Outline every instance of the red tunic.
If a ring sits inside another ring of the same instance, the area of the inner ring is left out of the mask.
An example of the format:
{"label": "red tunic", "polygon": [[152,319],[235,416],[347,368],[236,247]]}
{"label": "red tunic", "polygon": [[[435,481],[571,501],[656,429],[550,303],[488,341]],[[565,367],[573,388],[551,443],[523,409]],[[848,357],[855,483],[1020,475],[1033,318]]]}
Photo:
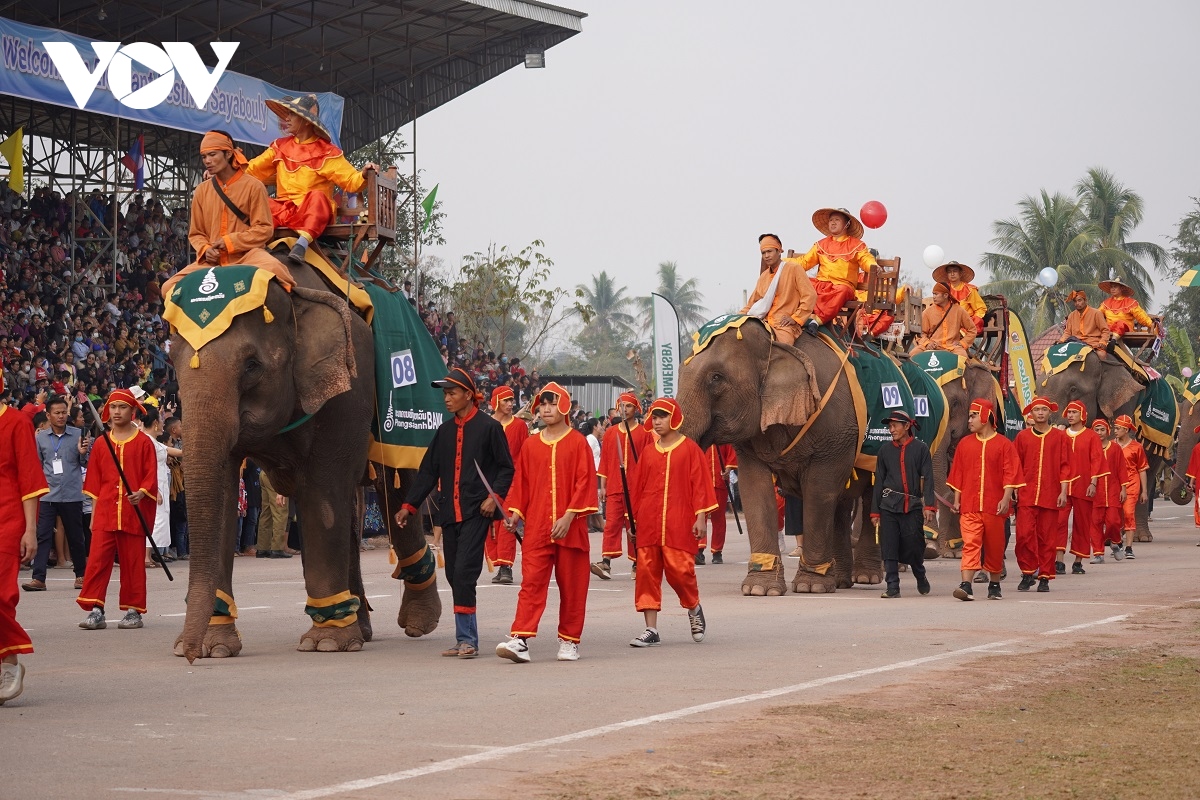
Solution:
{"label": "red tunic", "polygon": [[712,511],[718,508],[705,453],[691,440],[684,437],[666,448],[656,442],[642,458],[636,477],[630,488],[633,507],[638,524],[637,545],[639,549],[646,547],[669,547],[695,554],[698,544],[692,531],[698,514]]}
{"label": "red tunic", "polygon": [[711,445],[706,452],[708,466],[712,479],[712,485],[715,491],[726,487],[723,467],[737,467],[737,457],[732,445]]}
{"label": "red tunic", "polygon": [[98,439],[92,447],[83,488],[84,493],[93,499],[92,529],[102,531],[120,531],[140,536],[144,534],[133,506],[126,499],[127,494],[143,489],[148,497],[137,505],[148,529],[153,530],[158,495],[157,460],[153,440],[143,432],[138,431],[123,441],[116,440],[111,433],[106,434],[113,445],[130,489],[126,492],[108,446]]}
{"label": "red tunic", "polygon": [[1097,489],[1094,499],[1094,505],[1100,507],[1121,507],[1120,492],[1122,487],[1129,479],[1129,469],[1122,448],[1112,440],[1102,445],[1101,450],[1106,472],[1098,480]]}
{"label": "red tunic", "polygon": [[1061,483],[1071,481],[1070,459],[1071,447],[1065,432],[1053,426],[1044,434],[1040,434],[1030,426],[1019,431],[1015,440],[1015,447],[1022,466],[1025,485],[1020,493],[1020,506],[1057,509],[1057,500],[1061,491]]}
{"label": "red tunic", "polygon": [[1194,447],[1191,453],[1186,473],[1186,477],[1190,478],[1195,482],[1200,483],[1200,445]]}
{"label": "red tunic", "polygon": [[525,442],[529,437],[529,429],[524,420],[514,417],[506,423],[502,423],[507,444],[514,466]]}
{"label": "red tunic", "polygon": [[1070,492],[1071,497],[1087,498],[1087,491],[1092,479],[1107,474],[1099,436],[1089,428],[1083,428],[1077,433],[1069,430],[1065,431],[1071,449],[1070,464],[1072,482]]}
{"label": "red tunic", "polygon": [[1006,488],[1018,488],[1023,486],[1021,464],[1014,444],[998,432],[984,439],[977,434],[965,437],[958,445],[946,484],[961,493],[960,513],[978,512],[995,515]]}
{"label": "red tunic", "polygon": [[[565,435],[554,441],[548,440],[544,431],[528,439],[522,448],[505,504],[510,512],[518,514],[525,520],[524,548],[547,547],[553,544],[587,551],[589,547],[587,516],[598,511],[596,476],[592,451],[584,436],[571,428]],[[550,537],[552,525],[568,511],[576,513],[565,538],[553,543]]]}
{"label": "red tunic", "polygon": [[[625,464],[627,479],[631,487],[636,466],[642,455],[653,444],[653,435],[640,424],[630,423],[630,434],[626,436],[623,422],[611,426],[605,434],[601,449],[601,458],[599,467],[596,471],[598,476],[606,479],[606,496],[618,496],[623,494],[619,468]],[[633,450],[637,452],[637,458],[632,455]],[[629,446],[632,439],[632,451]]]}
{"label": "red tunic", "polygon": [[1125,483],[1128,492],[1140,492],[1141,485],[1139,474],[1148,471],[1149,467],[1147,458],[1143,446],[1135,440],[1131,439],[1129,444],[1121,447],[1129,469],[1128,479]]}
{"label": "red tunic", "polygon": [[12,410],[7,404],[0,404],[0,553],[13,556],[19,553],[21,539],[25,532],[24,501],[45,494],[49,491],[35,442],[33,426],[25,415]]}

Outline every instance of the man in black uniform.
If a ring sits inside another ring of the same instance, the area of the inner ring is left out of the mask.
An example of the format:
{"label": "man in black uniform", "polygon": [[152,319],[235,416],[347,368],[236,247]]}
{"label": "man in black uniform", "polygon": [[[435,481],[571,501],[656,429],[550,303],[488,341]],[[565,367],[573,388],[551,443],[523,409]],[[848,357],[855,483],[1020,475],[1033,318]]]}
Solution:
{"label": "man in black uniform", "polygon": [[477,656],[479,643],[476,619],[476,584],[482,570],[485,539],[491,522],[501,517],[496,500],[490,496],[479,474],[480,469],[501,500],[510,489],[514,468],[502,426],[488,415],[479,412],[478,403],[483,399],[469,374],[460,368],[454,368],[443,380],[433,382],[432,387],[443,389],[445,406],[451,417],[440,426],[426,452],[415,480],[408,490],[405,503],[396,515],[397,525],[404,527],[409,516],[414,515],[431,491],[437,488],[435,524],[442,526],[446,575],[451,586],[455,612],[456,643],[441,654],[448,657],[471,658]]}
{"label": "man in black uniform", "polygon": [[929,594],[930,588],[923,562],[925,544],[922,521],[932,523],[936,512],[932,460],[927,446],[911,434],[919,424],[903,410],[894,410],[886,420],[893,442],[882,446],[877,458],[871,519],[878,525],[878,539],[885,570],[886,589],[882,598],[896,598],[900,596],[898,563],[906,563],[911,569],[921,594]]}

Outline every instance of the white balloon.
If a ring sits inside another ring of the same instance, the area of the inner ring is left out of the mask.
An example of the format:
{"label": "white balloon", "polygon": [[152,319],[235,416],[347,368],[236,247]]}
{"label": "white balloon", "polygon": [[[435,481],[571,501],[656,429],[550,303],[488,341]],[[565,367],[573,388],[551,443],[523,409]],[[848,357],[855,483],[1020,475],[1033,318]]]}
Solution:
{"label": "white balloon", "polygon": [[1184,378],[1191,378],[1193,374],[1193,370],[1187,366],[1182,369],[1182,374]]}
{"label": "white balloon", "polygon": [[1047,288],[1052,288],[1057,285],[1059,278],[1059,272],[1053,267],[1046,267],[1039,272],[1037,279],[1040,284]]}
{"label": "white balloon", "polygon": [[944,263],[945,259],[945,254],[943,249],[939,246],[935,244],[927,246],[923,253],[923,258],[924,262],[928,268],[933,269]]}

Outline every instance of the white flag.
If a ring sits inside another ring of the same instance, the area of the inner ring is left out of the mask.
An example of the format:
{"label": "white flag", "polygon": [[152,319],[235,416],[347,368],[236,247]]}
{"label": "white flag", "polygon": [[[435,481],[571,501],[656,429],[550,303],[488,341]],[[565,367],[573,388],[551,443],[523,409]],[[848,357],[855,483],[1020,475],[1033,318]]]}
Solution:
{"label": "white flag", "polygon": [[679,362],[679,328],[677,314],[672,304],[664,296],[652,292],[653,324],[653,339],[656,382],[659,396],[675,397],[677,389],[677,373]]}

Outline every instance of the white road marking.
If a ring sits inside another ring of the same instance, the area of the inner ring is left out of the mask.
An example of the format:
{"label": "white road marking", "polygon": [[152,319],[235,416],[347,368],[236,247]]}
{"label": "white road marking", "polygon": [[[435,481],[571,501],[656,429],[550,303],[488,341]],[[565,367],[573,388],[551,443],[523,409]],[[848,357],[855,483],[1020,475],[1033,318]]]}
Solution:
{"label": "white road marking", "polygon": [[1059,635],[1102,625],[1122,621],[1129,618],[1130,615],[1126,614],[1106,618],[1101,620],[1095,621],[1043,632],[1043,636]]}
{"label": "white road marking", "polygon": [[380,594],[378,595],[370,595],[366,596],[366,599],[374,599],[390,597],[393,595],[387,594]]}
{"label": "white road marking", "polygon": [[1057,601],[1049,600],[1023,599],[1017,601],[1023,603],[1046,604],[1069,604],[1099,606],[1122,606],[1152,608],[1165,608],[1168,606],[1159,605],[1124,603],[1091,602],[1087,601]]}

